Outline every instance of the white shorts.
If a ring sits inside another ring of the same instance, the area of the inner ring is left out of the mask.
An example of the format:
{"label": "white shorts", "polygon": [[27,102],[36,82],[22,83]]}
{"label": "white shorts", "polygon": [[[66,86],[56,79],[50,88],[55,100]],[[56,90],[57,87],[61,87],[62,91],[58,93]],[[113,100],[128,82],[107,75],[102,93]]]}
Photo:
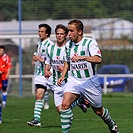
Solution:
{"label": "white shorts", "polygon": [[53,85],[52,89],[54,93],[54,102],[56,107],[62,104],[63,96],[64,92],[64,88],[65,82],[63,82],[61,86],[55,85]]}
{"label": "white shorts", "polygon": [[65,84],[64,89],[64,93],[66,92],[70,92],[76,94],[78,94],[85,98],[89,101],[91,105],[97,108],[101,107],[102,105],[102,88],[101,88],[98,76],[94,76],[88,79],[81,79],[69,76],[71,77],[68,78],[68,82]]}
{"label": "white shorts", "polygon": [[34,85],[39,84],[40,84],[47,87],[49,89],[50,88],[52,84],[51,79],[47,79],[43,76],[39,75],[36,75],[34,78]]}

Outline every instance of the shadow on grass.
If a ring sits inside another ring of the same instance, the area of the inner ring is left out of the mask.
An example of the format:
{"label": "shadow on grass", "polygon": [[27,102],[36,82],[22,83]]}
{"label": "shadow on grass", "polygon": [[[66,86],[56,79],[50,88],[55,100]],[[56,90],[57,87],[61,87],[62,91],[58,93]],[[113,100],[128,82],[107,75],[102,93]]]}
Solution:
{"label": "shadow on grass", "polygon": [[61,128],[61,126],[42,126],[39,128]]}

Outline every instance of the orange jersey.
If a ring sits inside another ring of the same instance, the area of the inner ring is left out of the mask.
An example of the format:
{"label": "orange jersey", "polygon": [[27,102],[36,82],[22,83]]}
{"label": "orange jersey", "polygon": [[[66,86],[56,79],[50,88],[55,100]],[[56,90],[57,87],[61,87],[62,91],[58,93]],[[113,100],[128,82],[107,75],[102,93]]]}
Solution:
{"label": "orange jersey", "polygon": [[5,72],[6,71],[5,66],[5,64],[1,56],[0,58],[0,72],[4,73],[2,74],[0,74],[0,89],[2,89],[2,76]]}
{"label": "orange jersey", "polygon": [[5,54],[1,57],[3,61],[3,64],[6,66],[4,67],[5,71],[3,75],[2,73],[2,80],[6,80],[7,78],[6,77],[8,70],[9,69],[13,66],[12,65],[10,57],[6,54]]}

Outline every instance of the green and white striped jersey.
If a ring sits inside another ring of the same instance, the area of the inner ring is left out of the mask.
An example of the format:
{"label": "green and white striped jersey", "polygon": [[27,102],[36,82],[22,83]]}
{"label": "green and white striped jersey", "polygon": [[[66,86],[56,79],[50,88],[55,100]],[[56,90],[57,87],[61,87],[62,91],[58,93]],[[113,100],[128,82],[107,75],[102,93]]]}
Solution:
{"label": "green and white striped jersey", "polygon": [[[58,69],[58,66],[63,66],[64,64],[65,49],[65,45],[61,47],[59,47],[55,44],[53,45],[48,47],[47,52],[47,54],[45,64],[47,64],[51,65],[51,66],[53,69],[53,76],[52,74],[53,78],[52,76],[53,82],[54,86],[56,84],[58,79],[61,77],[61,73]],[[67,73],[65,81],[67,80],[68,75]]]}
{"label": "green and white striped jersey", "polygon": [[[42,42],[40,41],[39,40],[38,45],[36,55],[41,55],[42,59],[43,57],[45,62],[46,57],[46,51],[47,47],[54,44],[54,42],[52,42],[48,37],[47,39]],[[44,63],[40,62],[41,61],[36,61],[35,64],[34,75],[39,75],[44,76]]]}
{"label": "green and white striped jersey", "polygon": [[77,43],[71,42],[73,41],[68,41],[66,44],[66,56],[65,60],[69,62],[70,62],[70,66],[71,76],[73,76],[77,78],[89,78],[96,74],[96,64],[91,64],[93,63],[88,62],[85,60],[80,60],[76,62],[72,62],[71,59],[74,56],[92,56],[96,55],[100,57],[101,57],[101,53],[98,47],[98,45],[96,41],[94,39],[90,38],[83,37],[81,41]]}

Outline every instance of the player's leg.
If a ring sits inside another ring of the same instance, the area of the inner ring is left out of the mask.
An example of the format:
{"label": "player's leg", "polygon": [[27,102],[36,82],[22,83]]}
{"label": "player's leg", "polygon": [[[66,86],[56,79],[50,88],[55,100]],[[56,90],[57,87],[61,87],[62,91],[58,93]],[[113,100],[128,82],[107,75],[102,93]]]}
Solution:
{"label": "player's leg", "polygon": [[50,108],[49,103],[49,92],[47,90],[44,94],[44,109],[49,109]]}
{"label": "player's leg", "polygon": [[3,80],[2,83],[2,107],[5,108],[6,107],[7,97],[7,90],[8,80]]}
{"label": "player's leg", "polygon": [[44,94],[47,88],[47,87],[40,84],[36,84],[36,98],[34,110],[34,119],[31,121],[27,122],[27,124],[33,126],[37,126],[37,127],[41,126],[40,119],[41,121],[41,113],[43,106],[44,99],[43,101]]}
{"label": "player's leg", "polygon": [[62,133],[67,133],[71,130],[70,129],[72,123],[73,117],[72,108],[71,110],[71,105],[77,98],[78,100],[79,95],[73,94],[69,92],[65,92],[63,98],[62,105],[61,114],[60,112],[61,123],[62,129]]}
{"label": "player's leg", "polygon": [[82,93],[90,103],[91,106],[93,110],[97,115],[101,117],[104,122],[108,125],[109,129],[111,132],[112,133],[119,133],[118,128],[115,123],[112,119],[108,110],[108,109],[102,107],[102,89],[100,85],[99,78],[96,76],[93,77],[82,84],[83,85],[79,87],[82,87],[83,92]]}
{"label": "player's leg", "polygon": [[107,109],[103,107],[98,108],[92,107],[93,111],[99,116],[100,116],[103,121],[107,124],[111,133],[119,133],[118,128],[118,127],[115,122],[111,117],[109,112],[108,109]]}
{"label": "player's leg", "polygon": [[2,91],[0,89],[0,124],[2,124]]}

